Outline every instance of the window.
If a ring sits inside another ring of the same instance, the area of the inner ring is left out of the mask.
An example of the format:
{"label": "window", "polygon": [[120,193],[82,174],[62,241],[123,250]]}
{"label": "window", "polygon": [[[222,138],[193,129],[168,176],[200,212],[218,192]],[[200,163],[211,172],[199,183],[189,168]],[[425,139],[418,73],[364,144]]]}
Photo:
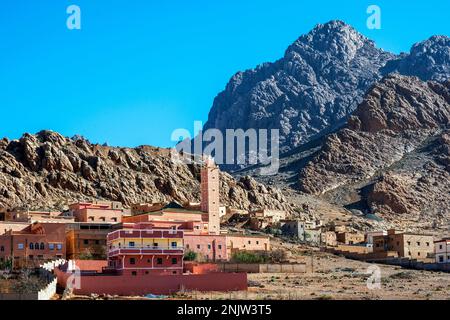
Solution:
{"label": "window", "polygon": [[25,249],[24,248],[24,247],[23,243],[19,243],[18,245],[18,249],[21,250]]}
{"label": "window", "polygon": [[177,258],[172,258],[172,265],[176,265],[177,263]]}
{"label": "window", "polygon": [[153,243],[153,247],[158,247],[160,245],[157,243]]}
{"label": "window", "polygon": [[130,265],[135,265],[136,263],[135,258],[130,258]]}
{"label": "window", "polygon": [[58,243],[60,244],[57,244],[57,250],[62,250],[62,244]]}
{"label": "window", "polygon": [[34,250],[39,250],[39,243],[35,243],[34,248],[36,249]]}
{"label": "window", "polygon": [[117,222],[117,218],[113,217],[111,220],[114,222]]}
{"label": "window", "polygon": [[409,241],[407,243],[409,247],[411,244],[411,242]]}
{"label": "window", "polygon": [[129,242],[129,247],[135,247],[135,242]]}
{"label": "window", "polygon": [[177,247],[177,242],[172,242],[171,245],[173,247]]}
{"label": "window", "polygon": [[93,218],[92,216],[87,219],[90,221],[94,221],[94,216]]}
{"label": "window", "polygon": [[256,241],[256,244],[259,245],[259,241]]}
{"label": "window", "polygon": [[145,271],[145,274],[148,275],[149,273],[149,271]]}
{"label": "window", "polygon": [[132,271],[132,276],[137,276],[137,272],[136,271]]}
{"label": "window", "polygon": [[30,243],[29,246],[30,250],[34,250],[34,243]]}
{"label": "window", "polygon": [[198,243],[197,248],[198,249],[202,248],[201,247]]}
{"label": "window", "polygon": [[189,244],[186,244],[186,249],[189,249]]}
{"label": "window", "polygon": [[157,264],[160,265],[161,265],[163,261],[162,262],[162,258],[157,258]]}
{"label": "window", "polygon": [[84,245],[88,245],[89,244],[89,240],[86,239],[83,241]]}
{"label": "window", "polygon": [[210,251],[211,248],[211,244],[208,244],[208,248]]}
{"label": "window", "polygon": [[419,242],[417,242],[417,246],[420,246],[421,243]]}
{"label": "window", "polygon": [[444,262],[444,256],[439,256],[439,262],[442,263]]}
{"label": "window", "polygon": [[95,244],[98,245],[100,244],[100,241],[99,240],[95,240]]}
{"label": "window", "polygon": [[106,218],[104,217],[100,217],[100,219],[99,220],[103,222],[107,221],[106,220]]}
{"label": "window", "polygon": [[443,248],[442,245],[439,245],[439,249],[442,249]]}
{"label": "window", "polygon": [[430,243],[428,242],[426,242],[426,246],[429,247],[430,245]]}
{"label": "window", "polygon": [[34,258],[34,256],[33,255],[29,255],[29,259],[33,260]]}
{"label": "window", "polygon": [[218,245],[218,249],[221,250],[222,249],[222,245]]}
{"label": "window", "polygon": [[4,252],[5,250],[4,246],[1,246],[0,249],[1,252]]}
{"label": "window", "polygon": [[249,239],[248,244],[251,244],[251,241]]}
{"label": "window", "polygon": [[419,257],[421,255],[419,251],[417,254]]}
{"label": "window", "polygon": [[54,246],[55,248],[54,244],[51,243],[48,245],[49,249],[50,250],[54,250]]}

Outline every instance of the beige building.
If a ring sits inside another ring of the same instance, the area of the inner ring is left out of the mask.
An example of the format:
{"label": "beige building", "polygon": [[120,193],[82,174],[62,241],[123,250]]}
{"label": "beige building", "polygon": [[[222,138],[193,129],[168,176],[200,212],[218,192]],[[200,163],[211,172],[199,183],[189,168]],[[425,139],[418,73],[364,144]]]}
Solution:
{"label": "beige building", "polygon": [[258,210],[253,211],[249,214],[253,217],[258,218],[270,218],[272,223],[277,223],[281,221],[279,220],[282,220],[286,219],[286,212],[281,210],[265,209],[260,209]]}
{"label": "beige building", "polygon": [[348,232],[337,232],[336,234],[336,238],[338,243],[347,244],[351,244],[349,245],[364,243],[365,241],[365,236],[364,234]]}
{"label": "beige building", "polygon": [[433,256],[435,246],[433,236],[408,233],[400,233],[394,230],[388,230],[387,235],[373,236],[373,248],[374,252],[389,251],[394,251],[398,252],[398,256],[413,259],[424,260]]}

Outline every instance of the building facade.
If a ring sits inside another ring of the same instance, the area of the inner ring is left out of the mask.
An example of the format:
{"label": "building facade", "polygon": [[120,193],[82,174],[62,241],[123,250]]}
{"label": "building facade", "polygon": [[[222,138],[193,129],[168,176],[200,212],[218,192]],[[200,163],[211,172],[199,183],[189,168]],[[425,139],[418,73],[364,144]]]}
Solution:
{"label": "building facade", "polygon": [[138,276],[153,275],[183,274],[183,257],[184,253],[183,238],[183,231],[168,229],[154,229],[152,226],[145,223],[138,223],[136,224],[124,224],[122,229],[116,230],[108,234],[107,238],[108,254],[108,268],[124,275]]}
{"label": "building facade", "polygon": [[220,234],[220,211],[219,186],[220,182],[219,173],[219,168],[215,165],[214,160],[210,158],[206,158],[205,163],[201,170],[201,212],[207,213],[208,229],[209,234]]}
{"label": "building facade", "polygon": [[9,231],[0,236],[0,261],[12,260],[14,268],[27,267],[35,267],[45,261],[66,258],[65,231],[65,224],[34,223],[22,231]]}
{"label": "building facade", "polygon": [[439,240],[434,242],[435,252],[435,262],[440,264],[443,263],[450,263],[450,238],[445,238],[441,240]]}
{"label": "building facade", "polygon": [[67,259],[90,259],[101,260],[106,259],[107,249],[106,241],[108,233],[112,231],[112,224],[86,223],[74,223],[67,225],[66,236],[66,247],[67,245],[66,253]]}
{"label": "building facade", "polygon": [[373,252],[388,251],[396,251],[399,257],[402,257],[411,259],[424,260],[430,258],[434,253],[434,241],[433,236],[408,233],[399,233],[394,230],[388,230],[387,235],[375,236],[373,238]]}
{"label": "building facade", "polygon": [[76,222],[103,223],[109,223],[113,224],[122,222],[123,211],[122,204],[115,202],[100,202],[96,203],[90,202],[84,203],[76,203],[69,206],[69,211],[74,217]]}

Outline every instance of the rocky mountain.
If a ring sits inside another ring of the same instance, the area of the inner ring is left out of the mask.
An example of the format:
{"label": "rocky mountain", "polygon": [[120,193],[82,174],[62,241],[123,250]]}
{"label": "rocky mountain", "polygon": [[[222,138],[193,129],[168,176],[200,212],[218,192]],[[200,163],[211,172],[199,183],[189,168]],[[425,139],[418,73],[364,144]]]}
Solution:
{"label": "rocky mountain", "polygon": [[392,214],[405,214],[412,218],[424,218],[450,221],[450,80],[440,83],[435,81],[423,82],[419,78],[391,74],[373,86],[357,109],[349,119],[346,126],[327,137],[319,150],[300,172],[298,183],[299,189],[308,194],[325,195],[334,202],[339,202],[349,208],[354,208],[385,216]]}
{"label": "rocky mountain", "polygon": [[215,99],[204,129],[216,128],[223,132],[227,129],[249,128],[280,129],[280,144],[282,151],[288,151],[316,137],[327,133],[345,123],[345,119],[360,103],[365,92],[371,85],[382,77],[381,69],[388,61],[398,59],[395,55],[376,48],[374,42],[366,38],[350,26],[341,21],[332,21],[325,24],[319,24],[309,33],[302,36],[287,49],[283,58],[273,63],[265,63],[255,69],[235,74],[225,88]]}
{"label": "rocky mountain", "polygon": [[[32,209],[61,209],[70,202],[80,200],[104,199],[120,201],[127,205],[131,203],[174,200],[181,203],[187,201],[199,201],[200,192],[199,187],[200,173],[199,166],[176,163],[171,160],[170,150],[144,146],[133,149],[127,148],[116,148],[92,144],[83,138],[78,137],[70,139],[52,131],[42,131],[35,135],[25,134],[21,139],[10,141],[5,138],[0,141],[0,209],[9,209],[17,207],[26,207]],[[221,202],[239,208],[246,208],[263,206],[291,210],[280,190],[260,184],[248,176],[236,180],[226,173],[221,173]]]}
{"label": "rocky mountain", "polygon": [[397,72],[404,75],[415,76],[419,77],[423,81],[431,80],[440,81],[444,81],[448,79],[450,74],[450,38],[446,36],[433,36],[425,41],[415,44],[411,49],[409,54],[403,54],[397,59],[389,61],[383,69],[383,73]]}

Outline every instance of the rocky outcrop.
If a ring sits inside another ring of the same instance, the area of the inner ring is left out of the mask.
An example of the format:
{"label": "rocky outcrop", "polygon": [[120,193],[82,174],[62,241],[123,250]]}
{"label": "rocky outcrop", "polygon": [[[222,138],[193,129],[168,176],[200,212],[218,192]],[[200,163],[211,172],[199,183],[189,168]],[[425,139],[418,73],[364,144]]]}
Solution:
{"label": "rocky outcrop", "polygon": [[443,83],[433,82],[423,82],[415,77],[409,77],[393,74],[374,85],[348,121],[347,126],[328,137],[320,151],[301,171],[299,179],[299,187],[304,192],[318,195],[351,185],[365,186],[360,183],[366,181],[370,186],[365,189],[368,205],[373,212],[388,213],[421,213],[427,210],[443,211],[448,215],[450,206],[450,177],[448,169],[448,130],[450,123],[450,80]]}
{"label": "rocky outcrop", "polygon": [[350,26],[340,21],[332,21],[325,24],[320,24],[309,33],[302,36],[288,48],[283,58],[273,63],[265,63],[252,70],[236,73],[224,89],[215,99],[204,129],[216,128],[223,132],[227,129],[280,129],[280,145],[283,152],[305,143],[312,137],[323,134],[340,125],[362,100],[364,93],[373,83],[381,78],[380,68],[384,67],[387,61],[394,59],[396,56],[375,47],[374,43],[360,34]]}
{"label": "rocky outcrop", "polygon": [[[0,141],[0,208],[9,209],[16,207],[27,207],[31,209],[61,209],[70,202],[81,200],[105,199],[123,202],[126,206],[138,202],[167,201],[174,200],[180,202],[200,200],[199,193],[200,168],[193,164],[186,165],[172,161],[169,150],[144,146],[133,149],[127,148],[115,148],[93,144],[80,137],[70,139],[52,131],[42,131],[35,135],[25,134],[18,140],[10,141],[6,138]],[[279,190],[261,185],[248,176],[236,180],[226,173],[221,173],[221,201],[225,204],[244,209],[262,206],[290,210],[289,206]]]}
{"label": "rocky outcrop", "polygon": [[405,75],[419,77],[422,81],[432,80],[441,82],[449,79],[450,71],[450,38],[446,36],[433,36],[425,41],[415,44],[411,49],[409,54],[403,54],[397,59],[388,62],[383,71],[384,73],[395,72]]}

